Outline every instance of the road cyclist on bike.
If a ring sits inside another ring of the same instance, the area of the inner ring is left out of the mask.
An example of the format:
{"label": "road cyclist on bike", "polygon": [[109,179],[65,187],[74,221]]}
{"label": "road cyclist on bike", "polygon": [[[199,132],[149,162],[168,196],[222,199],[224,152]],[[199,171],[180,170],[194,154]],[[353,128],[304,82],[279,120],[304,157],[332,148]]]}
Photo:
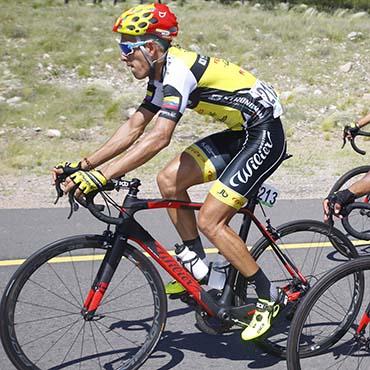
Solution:
{"label": "road cyclist on bike", "polygon": [[[200,139],[170,161],[158,174],[157,181],[162,197],[169,199],[190,201],[187,190],[194,185],[215,180],[196,220],[193,211],[178,209],[169,209],[169,215],[184,243],[202,259],[206,259],[199,235],[198,228],[231,264],[237,268],[256,288],[258,299],[251,324],[242,331],[242,338],[247,341],[260,336],[270,328],[272,320],[286,304],[287,297],[283,291],[272,284],[249,253],[243,241],[228,225],[230,220],[260,186],[280,165],[286,152],[285,134],[280,119],[282,111],[278,96],[270,85],[258,79],[242,68],[221,58],[213,58],[182,49],[171,42],[178,33],[178,25],[176,17],[165,4],[154,3],[136,6],[126,10],[116,19],[113,29],[119,36],[118,45],[121,51],[121,60],[138,80],[148,79],[146,96],[136,111],[113,135],[104,145],[78,163],[62,162],[53,169],[54,182],[58,174],[64,173],[69,175],[63,187],[66,194],[77,184],[79,188],[77,196],[85,195],[105,185],[108,180],[121,176],[143,165],[169,144],[176,127],[180,122],[186,107],[211,116],[222,124],[223,130]],[[180,293],[185,290],[178,282],[171,282],[165,287],[168,294]],[[145,129],[153,119],[154,127],[139,141]]]}
{"label": "road cyclist on bike", "polygon": [[[329,220],[330,210],[331,209],[336,217],[342,218],[342,208],[349,204],[353,203],[356,199],[370,193],[370,172],[367,172],[364,177],[358,180],[345,189],[338,191],[333,194],[329,194],[327,198],[323,200],[324,218],[325,223]],[[370,112],[364,116],[356,122],[345,126],[343,132],[343,140],[349,140],[353,139],[360,130],[360,129],[370,123]]]}

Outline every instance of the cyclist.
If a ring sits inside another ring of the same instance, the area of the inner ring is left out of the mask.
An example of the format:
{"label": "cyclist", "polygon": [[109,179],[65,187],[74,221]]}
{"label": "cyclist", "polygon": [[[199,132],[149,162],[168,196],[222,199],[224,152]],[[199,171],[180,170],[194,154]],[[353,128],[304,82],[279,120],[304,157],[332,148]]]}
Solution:
{"label": "cyclist", "polygon": [[[339,191],[334,194],[329,194],[327,198],[323,200],[324,218],[325,222],[329,221],[329,211],[330,207],[333,207],[333,214],[337,217],[342,218],[341,209],[347,205],[353,202],[357,198],[358,198],[370,193],[370,171],[362,178],[354,183],[347,189]],[[345,127],[343,131],[343,138],[349,140],[363,127],[370,123],[370,111],[369,113],[356,122],[351,124]]]}
{"label": "cyclist", "polygon": [[[255,314],[250,324],[242,333],[243,340],[253,339],[265,333],[286,301],[285,293],[273,285],[251,256],[242,240],[228,225],[229,221],[246,202],[249,196],[258,189],[261,183],[274,172],[283,160],[286,150],[285,136],[280,118],[282,110],[278,97],[270,85],[258,79],[242,68],[223,59],[203,56],[171,44],[178,33],[178,25],[176,17],[166,5],[156,3],[136,6],[126,10],[117,18],[113,28],[120,36],[121,59],[131,71],[135,78],[140,80],[148,78],[146,96],[136,111],[113,135],[104,145],[78,163],[61,162],[53,171],[53,178],[64,172],[71,176],[66,180],[64,191],[69,192],[76,183],[80,186],[76,196],[80,196],[105,185],[109,179],[116,178],[144,164],[170,143],[176,125],[180,123],[185,108],[190,108],[201,114],[208,114],[225,125],[226,129],[201,139],[191,145],[167,164],[158,174],[157,182],[163,198],[190,201],[187,189],[191,186],[216,179],[198,216],[198,227],[203,233],[237,269],[255,285],[258,298]],[[169,215],[184,242],[204,260],[205,254],[200,240],[194,213],[188,210],[170,209]],[[180,284],[169,283],[166,287],[167,293],[177,293],[185,290]],[[154,126],[145,137],[138,141],[147,126],[154,118]]]}

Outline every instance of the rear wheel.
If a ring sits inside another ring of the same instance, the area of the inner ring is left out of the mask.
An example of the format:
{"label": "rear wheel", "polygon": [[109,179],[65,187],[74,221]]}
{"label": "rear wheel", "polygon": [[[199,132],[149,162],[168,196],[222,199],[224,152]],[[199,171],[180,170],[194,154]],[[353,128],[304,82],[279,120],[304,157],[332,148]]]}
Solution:
{"label": "rear wheel", "polygon": [[94,317],[91,321],[85,321],[80,311],[106,252],[111,246],[108,241],[98,236],[79,236],[66,239],[50,244],[30,257],[16,272],[7,287],[1,303],[1,340],[10,359],[18,369],[84,369],[88,370],[103,369],[121,370],[126,369],[138,369],[148,357],[159,340],[166,321],[167,303],[162,280],[150,260],[129,244]]}
{"label": "rear wheel", "polygon": [[[350,228],[347,228],[343,225],[348,233],[347,235],[352,238],[358,239],[360,240],[354,240],[354,244],[358,247],[363,248],[367,251],[368,243],[364,243],[363,240],[368,240],[370,236],[370,212],[363,209],[355,209],[346,217],[346,221]],[[333,193],[337,191],[346,189],[350,186],[355,182],[361,179],[370,171],[370,165],[365,165],[354,168],[343,174],[335,183],[329,193]],[[356,200],[356,204],[359,203],[364,203],[368,204],[370,195],[366,195]],[[365,237],[360,234],[369,234]]]}
{"label": "rear wheel", "polygon": [[[255,244],[251,250],[251,255],[256,259],[258,264],[274,285],[281,287],[285,290],[290,298],[289,304],[279,315],[270,330],[256,342],[267,351],[277,356],[286,357],[287,339],[291,321],[302,298],[313,285],[329,270],[338,264],[357,256],[356,250],[348,238],[337,229],[331,229],[323,222],[309,220],[291,222],[283,225],[277,229],[277,236],[276,243],[284,253],[293,263],[308,281],[308,286],[304,286],[298,279],[293,279],[276,254],[272,251],[270,242],[264,238]],[[236,287],[237,305],[241,305],[246,303],[255,302],[257,298],[254,290],[243,276],[239,275]],[[320,349],[304,346],[300,349],[302,356],[312,355]],[[354,293],[353,302],[357,302],[361,299],[363,292],[362,282],[358,281],[360,289]],[[350,327],[352,317],[345,317],[342,327]]]}

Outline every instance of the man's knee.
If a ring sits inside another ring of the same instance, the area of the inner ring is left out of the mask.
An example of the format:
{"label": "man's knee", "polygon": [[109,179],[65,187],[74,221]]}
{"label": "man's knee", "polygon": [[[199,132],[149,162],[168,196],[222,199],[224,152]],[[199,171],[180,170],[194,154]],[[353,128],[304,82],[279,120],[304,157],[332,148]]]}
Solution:
{"label": "man's knee", "polygon": [[219,229],[222,225],[213,221],[214,219],[208,215],[207,216],[207,211],[202,211],[202,208],[198,215],[198,219],[197,222],[199,230],[209,239],[211,240],[216,236]]}

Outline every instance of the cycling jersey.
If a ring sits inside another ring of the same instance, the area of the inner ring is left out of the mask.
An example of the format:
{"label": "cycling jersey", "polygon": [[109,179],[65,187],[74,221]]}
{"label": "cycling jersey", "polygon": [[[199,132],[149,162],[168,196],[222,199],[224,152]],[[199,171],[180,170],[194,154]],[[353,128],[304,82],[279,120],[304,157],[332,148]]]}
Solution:
{"label": "cycling jersey", "polygon": [[223,59],[204,56],[175,46],[168,49],[164,66],[161,81],[149,81],[146,96],[141,106],[156,114],[159,110],[159,116],[167,118],[175,122],[179,121],[186,108],[190,108],[201,114],[207,114],[224,123],[232,130],[241,130],[245,127],[251,127],[278,117],[282,114],[282,109],[277,95],[270,85],[258,79],[242,68]]}

